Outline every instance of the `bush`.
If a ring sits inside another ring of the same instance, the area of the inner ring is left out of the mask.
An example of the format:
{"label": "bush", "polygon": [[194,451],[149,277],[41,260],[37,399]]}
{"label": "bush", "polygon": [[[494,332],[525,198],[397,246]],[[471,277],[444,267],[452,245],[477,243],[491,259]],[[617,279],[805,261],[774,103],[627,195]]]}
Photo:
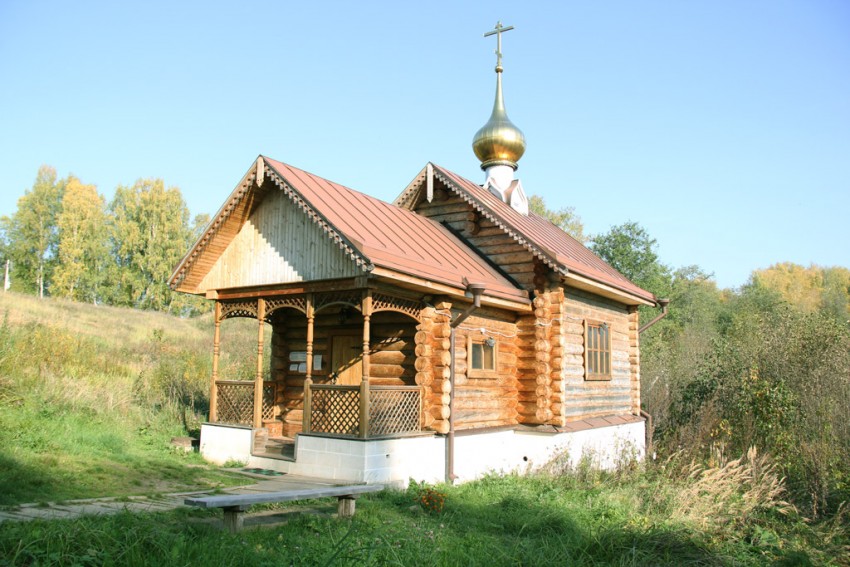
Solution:
{"label": "bush", "polygon": [[[709,463],[714,451],[742,454],[755,445],[772,456],[779,470],[788,480],[789,496],[812,516],[835,513],[840,503],[847,498],[847,480],[850,476],[850,388],[850,330],[827,313],[804,313],[763,290],[747,290],[733,302],[733,307],[718,324],[718,333],[711,341],[711,350],[695,352],[696,358],[690,361],[691,370],[663,383],[667,398],[661,413],[665,419],[658,420],[656,439],[661,449],[670,453],[683,450],[693,457]],[[665,364],[667,352],[658,357],[650,350],[647,354],[652,374],[643,378],[645,383],[678,369]]]}

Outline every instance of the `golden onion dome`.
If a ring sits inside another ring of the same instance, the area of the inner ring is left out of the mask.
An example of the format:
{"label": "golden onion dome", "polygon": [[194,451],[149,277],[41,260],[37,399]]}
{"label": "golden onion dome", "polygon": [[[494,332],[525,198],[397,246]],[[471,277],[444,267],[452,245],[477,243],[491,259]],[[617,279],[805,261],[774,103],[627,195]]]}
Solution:
{"label": "golden onion dome", "polygon": [[497,78],[496,95],[492,113],[487,123],[478,130],[473,139],[473,149],[475,154],[482,163],[480,167],[484,170],[494,165],[507,165],[516,170],[518,161],[522,156],[526,148],[525,138],[521,130],[511,122],[506,113],[502,92],[501,76],[502,72],[501,64],[496,67]]}

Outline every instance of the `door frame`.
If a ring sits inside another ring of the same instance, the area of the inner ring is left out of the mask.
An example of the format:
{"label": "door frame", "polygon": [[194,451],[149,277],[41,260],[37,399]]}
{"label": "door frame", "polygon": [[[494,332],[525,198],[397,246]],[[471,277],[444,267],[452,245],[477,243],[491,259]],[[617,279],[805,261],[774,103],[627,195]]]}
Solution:
{"label": "door frame", "polygon": [[[338,337],[352,337],[356,339],[360,339],[359,343],[360,347],[358,354],[360,358],[359,364],[361,365],[361,381],[363,376],[362,359],[362,338],[363,334],[354,330],[344,330],[340,331],[332,332],[328,334],[328,348],[329,352],[328,369],[328,375],[336,373],[338,377],[336,366],[334,360],[334,345]],[[356,384],[348,384],[352,386]]]}

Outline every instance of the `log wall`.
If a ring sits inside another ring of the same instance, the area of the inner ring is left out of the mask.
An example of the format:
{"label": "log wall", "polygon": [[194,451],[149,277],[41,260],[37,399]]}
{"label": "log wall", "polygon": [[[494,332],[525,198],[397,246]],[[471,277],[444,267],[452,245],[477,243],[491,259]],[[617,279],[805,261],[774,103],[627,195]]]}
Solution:
{"label": "log wall", "polygon": [[[639,378],[637,374],[637,314],[625,306],[580,290],[567,287],[561,315],[561,331],[557,343],[561,345],[561,357],[562,362],[560,390],[552,407],[555,421],[561,423],[598,416],[634,413],[639,409]],[[609,323],[611,342],[611,381],[586,381],[584,377],[584,333],[583,322],[587,318]]]}
{"label": "log wall", "polygon": [[[456,430],[521,424],[536,425],[563,425],[570,421],[615,414],[640,413],[638,311],[578,289],[556,287],[534,293],[533,312],[515,320],[515,314],[493,309],[481,309],[457,327],[454,348],[456,360],[454,412]],[[371,320],[371,383],[383,385],[420,385],[423,389],[424,428],[441,433],[449,432],[449,405],[452,395],[450,321],[465,304],[455,307],[447,301],[439,302],[422,310],[419,323],[404,315],[391,312],[374,313]],[[293,435],[301,429],[304,374],[289,372],[289,352],[306,350],[306,317],[295,310],[286,310],[275,320],[271,356],[271,377],[278,382],[277,402],[286,435]],[[584,319],[604,320],[611,327],[611,381],[586,381],[584,363]],[[361,335],[362,319],[356,312],[345,325],[340,325],[337,311],[320,312],[315,318],[313,352],[324,356],[322,368],[313,372],[314,383],[327,383],[330,363],[330,337],[335,334]],[[497,341],[498,369],[492,377],[475,376],[469,370],[468,337],[482,338],[491,337]]]}
{"label": "log wall", "polygon": [[563,403],[564,384],[562,371],[563,365],[563,323],[564,293],[560,287],[551,290],[536,292],[533,302],[533,312],[520,318],[517,323],[517,345],[519,352],[517,375],[518,393],[518,419],[520,423],[532,425],[561,423],[560,413]]}
{"label": "log wall", "polygon": [[[517,329],[513,314],[501,313],[491,310],[478,310],[456,329],[455,352],[456,363],[455,380],[456,387],[454,405],[456,430],[513,425],[517,425],[517,365],[519,349],[516,343]],[[496,342],[497,356],[497,366],[495,376],[476,376],[470,369],[468,347],[469,336],[475,339],[493,338]]]}
{"label": "log wall", "polygon": [[450,375],[450,365],[449,318],[447,314],[450,304],[446,303],[438,303],[433,307],[427,307],[420,312],[420,319],[414,339],[416,359],[415,364],[415,383],[423,387],[424,427],[444,434],[449,431],[449,405],[451,389]]}
{"label": "log wall", "polygon": [[536,267],[533,255],[492,222],[479,216],[469,204],[455,194],[448,191],[437,180],[435,184],[434,199],[429,203],[424,199],[416,205],[415,212],[439,222],[445,222],[455,230],[461,232],[468,241],[497,265],[524,289],[533,290],[536,283],[540,284],[540,269]]}
{"label": "log wall", "polygon": [[629,336],[630,346],[629,356],[631,371],[631,413],[634,415],[640,415],[640,392],[641,388],[640,361],[639,327],[640,327],[639,314],[637,307],[631,307],[629,314]]}

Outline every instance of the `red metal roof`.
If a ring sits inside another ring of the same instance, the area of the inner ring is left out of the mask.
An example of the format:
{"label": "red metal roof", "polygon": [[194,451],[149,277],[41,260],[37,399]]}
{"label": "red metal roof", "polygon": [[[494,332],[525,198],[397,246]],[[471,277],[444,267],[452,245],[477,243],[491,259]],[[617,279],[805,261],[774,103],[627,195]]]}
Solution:
{"label": "red metal roof", "polygon": [[486,295],[499,296],[514,300],[527,298],[526,292],[514,286],[446,229],[434,221],[286,164],[264,157],[265,162],[286,184],[299,193],[309,205],[376,266],[446,284],[464,290],[463,279],[486,284]]}
{"label": "red metal roof", "polygon": [[480,211],[490,216],[498,223],[502,224],[509,234],[550,263],[565,268],[570,271],[593,280],[613,287],[654,303],[656,299],[653,294],[637,286],[567,233],[547,220],[530,211],[528,217],[515,210],[488,190],[448,170],[434,165],[435,175],[454,187],[460,194],[465,193],[471,198],[470,202]]}

